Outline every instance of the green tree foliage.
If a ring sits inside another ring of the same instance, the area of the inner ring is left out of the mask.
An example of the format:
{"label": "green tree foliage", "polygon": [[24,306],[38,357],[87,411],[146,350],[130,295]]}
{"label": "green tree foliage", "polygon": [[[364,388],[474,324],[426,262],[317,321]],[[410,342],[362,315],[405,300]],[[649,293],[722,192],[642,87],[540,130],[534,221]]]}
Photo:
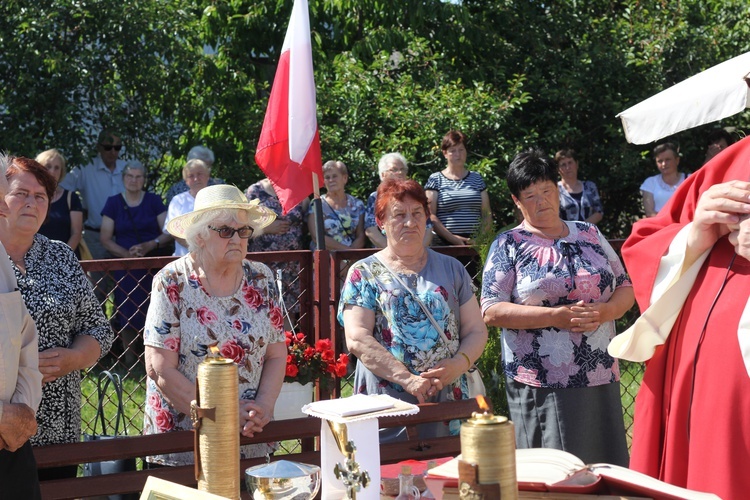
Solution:
{"label": "green tree foliage", "polygon": [[[309,0],[323,157],[344,159],[353,172],[349,190],[363,197],[376,186],[375,164],[382,153],[400,149],[411,162],[415,177],[421,181],[444,165],[439,149],[440,138],[450,128],[460,128],[469,135],[470,167],[482,173],[488,184],[497,225],[501,227],[512,221],[512,209],[503,180],[506,166],[515,153],[532,144],[550,151],[573,146],[581,156],[582,175],[598,183],[607,211],[601,226],[610,237],[627,236],[632,220],[640,214],[638,185],[655,170],[648,148],[626,145],[616,114],[654,93],[716,63],[750,49],[750,6],[743,0],[563,0],[548,3],[512,0],[447,2],[439,0]],[[30,156],[47,147],[60,147],[76,166],[92,154],[94,137],[103,124],[118,129],[126,140],[126,154],[147,161],[155,175],[159,191],[176,179],[187,148],[202,142],[217,152],[217,174],[243,187],[263,175],[254,164],[254,152],[293,1],[287,0],[136,0],[125,2],[110,0],[8,0],[0,5],[0,35],[4,49],[0,57],[0,126],[5,150]],[[690,172],[701,165],[706,127],[678,135],[684,166]],[[747,115],[727,120],[723,125],[747,126]]]}
{"label": "green tree foliage", "polygon": [[[381,154],[397,149],[409,159],[414,177],[421,182],[445,165],[438,146],[445,131],[455,127],[469,135],[469,167],[484,175],[489,191],[497,228],[512,222],[512,207],[504,180],[506,167],[516,152],[536,144],[551,153],[566,146],[579,151],[582,177],[596,181],[607,212],[600,226],[609,237],[625,237],[641,211],[638,188],[644,178],[656,172],[647,146],[627,145],[616,114],[667,87],[717,63],[750,50],[750,4],[745,0],[496,0],[309,0],[323,159],[343,159],[352,170],[349,191],[363,198],[377,185],[376,164]],[[103,125],[120,131],[126,144],[125,156],[139,158],[150,166],[157,191],[163,191],[178,178],[187,149],[196,144],[206,144],[218,155],[214,173],[243,188],[262,176],[253,158],[293,0],[4,0],[0,5],[0,149],[29,156],[49,147],[61,148],[74,167],[92,156],[94,139]],[[673,136],[681,149],[683,170],[693,171],[702,165],[707,131],[718,123]],[[499,346],[496,334],[481,363],[486,376],[498,377]],[[750,125],[749,112],[721,122],[745,131]]]}

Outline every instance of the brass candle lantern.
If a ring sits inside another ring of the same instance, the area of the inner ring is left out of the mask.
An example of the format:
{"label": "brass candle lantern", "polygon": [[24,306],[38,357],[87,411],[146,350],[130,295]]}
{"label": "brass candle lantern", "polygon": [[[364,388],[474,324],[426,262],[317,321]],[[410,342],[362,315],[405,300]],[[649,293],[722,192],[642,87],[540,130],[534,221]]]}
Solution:
{"label": "brass candle lantern", "polygon": [[239,392],[237,367],[231,359],[215,356],[209,356],[199,365],[196,383],[196,400],[191,403],[191,417],[195,430],[195,472],[199,490],[232,499],[240,499],[239,448]]}
{"label": "brass candle lantern", "polygon": [[[482,413],[473,413],[471,418],[462,424],[460,434],[462,458],[459,462],[459,495],[462,500],[486,500],[502,498],[504,500],[518,500],[515,453],[515,441],[513,424],[505,417],[497,416],[486,411]],[[488,405],[484,404],[485,408],[489,409]],[[484,401],[480,400],[480,407]]]}

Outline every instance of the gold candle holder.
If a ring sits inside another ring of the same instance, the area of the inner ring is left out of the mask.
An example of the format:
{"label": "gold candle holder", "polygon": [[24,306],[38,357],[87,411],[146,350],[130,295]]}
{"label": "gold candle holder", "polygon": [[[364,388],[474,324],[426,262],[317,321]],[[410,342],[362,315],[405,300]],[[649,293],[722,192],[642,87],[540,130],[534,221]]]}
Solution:
{"label": "gold candle holder", "polygon": [[232,360],[219,357],[208,357],[198,366],[197,385],[197,400],[192,403],[191,412],[196,434],[195,455],[196,476],[199,490],[232,499],[240,499],[239,446],[239,395],[237,367]]}
{"label": "gold candle holder", "polygon": [[484,411],[484,413],[473,413],[472,417],[463,423],[460,430],[461,453],[462,459],[459,463],[459,494],[462,499],[482,499],[501,498],[505,500],[518,500],[515,454],[515,441],[513,424],[504,416],[496,416]]}

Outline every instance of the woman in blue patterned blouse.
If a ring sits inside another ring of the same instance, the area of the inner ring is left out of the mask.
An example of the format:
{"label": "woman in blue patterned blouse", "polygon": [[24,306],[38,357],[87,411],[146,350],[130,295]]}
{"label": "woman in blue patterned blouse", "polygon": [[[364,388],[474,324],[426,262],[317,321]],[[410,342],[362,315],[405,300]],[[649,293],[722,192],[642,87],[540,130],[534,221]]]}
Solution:
{"label": "woman in blue patterned blouse", "polygon": [[632,285],[617,255],[595,225],[583,222],[565,222],[560,217],[557,185],[557,164],[540,150],[532,149],[517,155],[509,167],[507,182],[513,201],[523,214],[525,220],[515,228],[500,234],[491,246],[484,269],[481,303],[485,324],[502,328],[503,362],[511,420],[515,423],[516,441],[519,448],[552,447],[573,453],[587,463],[604,462],[628,466],[628,456],[620,393],[618,362],[608,354],[607,348],[615,333],[615,322],[635,303]]}
{"label": "woman in blue patterned blouse", "polygon": [[[364,248],[365,243],[364,219],[365,207],[362,201],[346,193],[345,188],[348,181],[348,171],[346,166],[343,162],[330,160],[323,165],[323,173],[326,192],[321,198],[325,232],[325,247],[330,250],[343,250]],[[308,225],[313,241],[311,245],[313,251],[317,245],[316,240],[315,221],[312,204],[308,210]]]}
{"label": "woman in blue patterned blouse", "polygon": [[[427,199],[421,186],[413,180],[386,180],[378,187],[375,213],[378,226],[386,232],[387,246],[375,254],[359,261],[351,267],[341,294],[338,317],[345,330],[347,347],[357,358],[354,387],[356,393],[373,394],[386,394],[411,403],[466,399],[469,395],[465,374],[482,353],[488,336],[468,273],[457,259],[430,250],[423,243],[429,211]],[[419,428],[420,436],[425,437],[458,433],[459,423],[455,421]],[[403,434],[403,429],[381,430],[381,442],[396,439]],[[430,311],[440,331],[436,330],[424,309]]]}

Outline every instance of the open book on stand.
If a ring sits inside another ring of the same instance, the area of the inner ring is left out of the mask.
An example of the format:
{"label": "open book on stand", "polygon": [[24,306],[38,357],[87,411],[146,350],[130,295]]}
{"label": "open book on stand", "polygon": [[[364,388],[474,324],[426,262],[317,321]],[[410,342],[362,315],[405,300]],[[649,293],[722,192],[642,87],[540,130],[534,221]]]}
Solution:
{"label": "open book on stand", "polygon": [[[618,495],[644,497],[659,500],[721,500],[717,495],[694,491],[671,485],[641,473],[612,464],[586,464],[572,454],[557,449],[537,448],[537,449],[516,449],[516,468],[519,491],[525,491],[601,495]],[[458,461],[459,457],[428,470],[425,481],[431,492],[442,491],[444,487],[456,487],[458,478]],[[435,498],[440,498],[436,493]]]}

